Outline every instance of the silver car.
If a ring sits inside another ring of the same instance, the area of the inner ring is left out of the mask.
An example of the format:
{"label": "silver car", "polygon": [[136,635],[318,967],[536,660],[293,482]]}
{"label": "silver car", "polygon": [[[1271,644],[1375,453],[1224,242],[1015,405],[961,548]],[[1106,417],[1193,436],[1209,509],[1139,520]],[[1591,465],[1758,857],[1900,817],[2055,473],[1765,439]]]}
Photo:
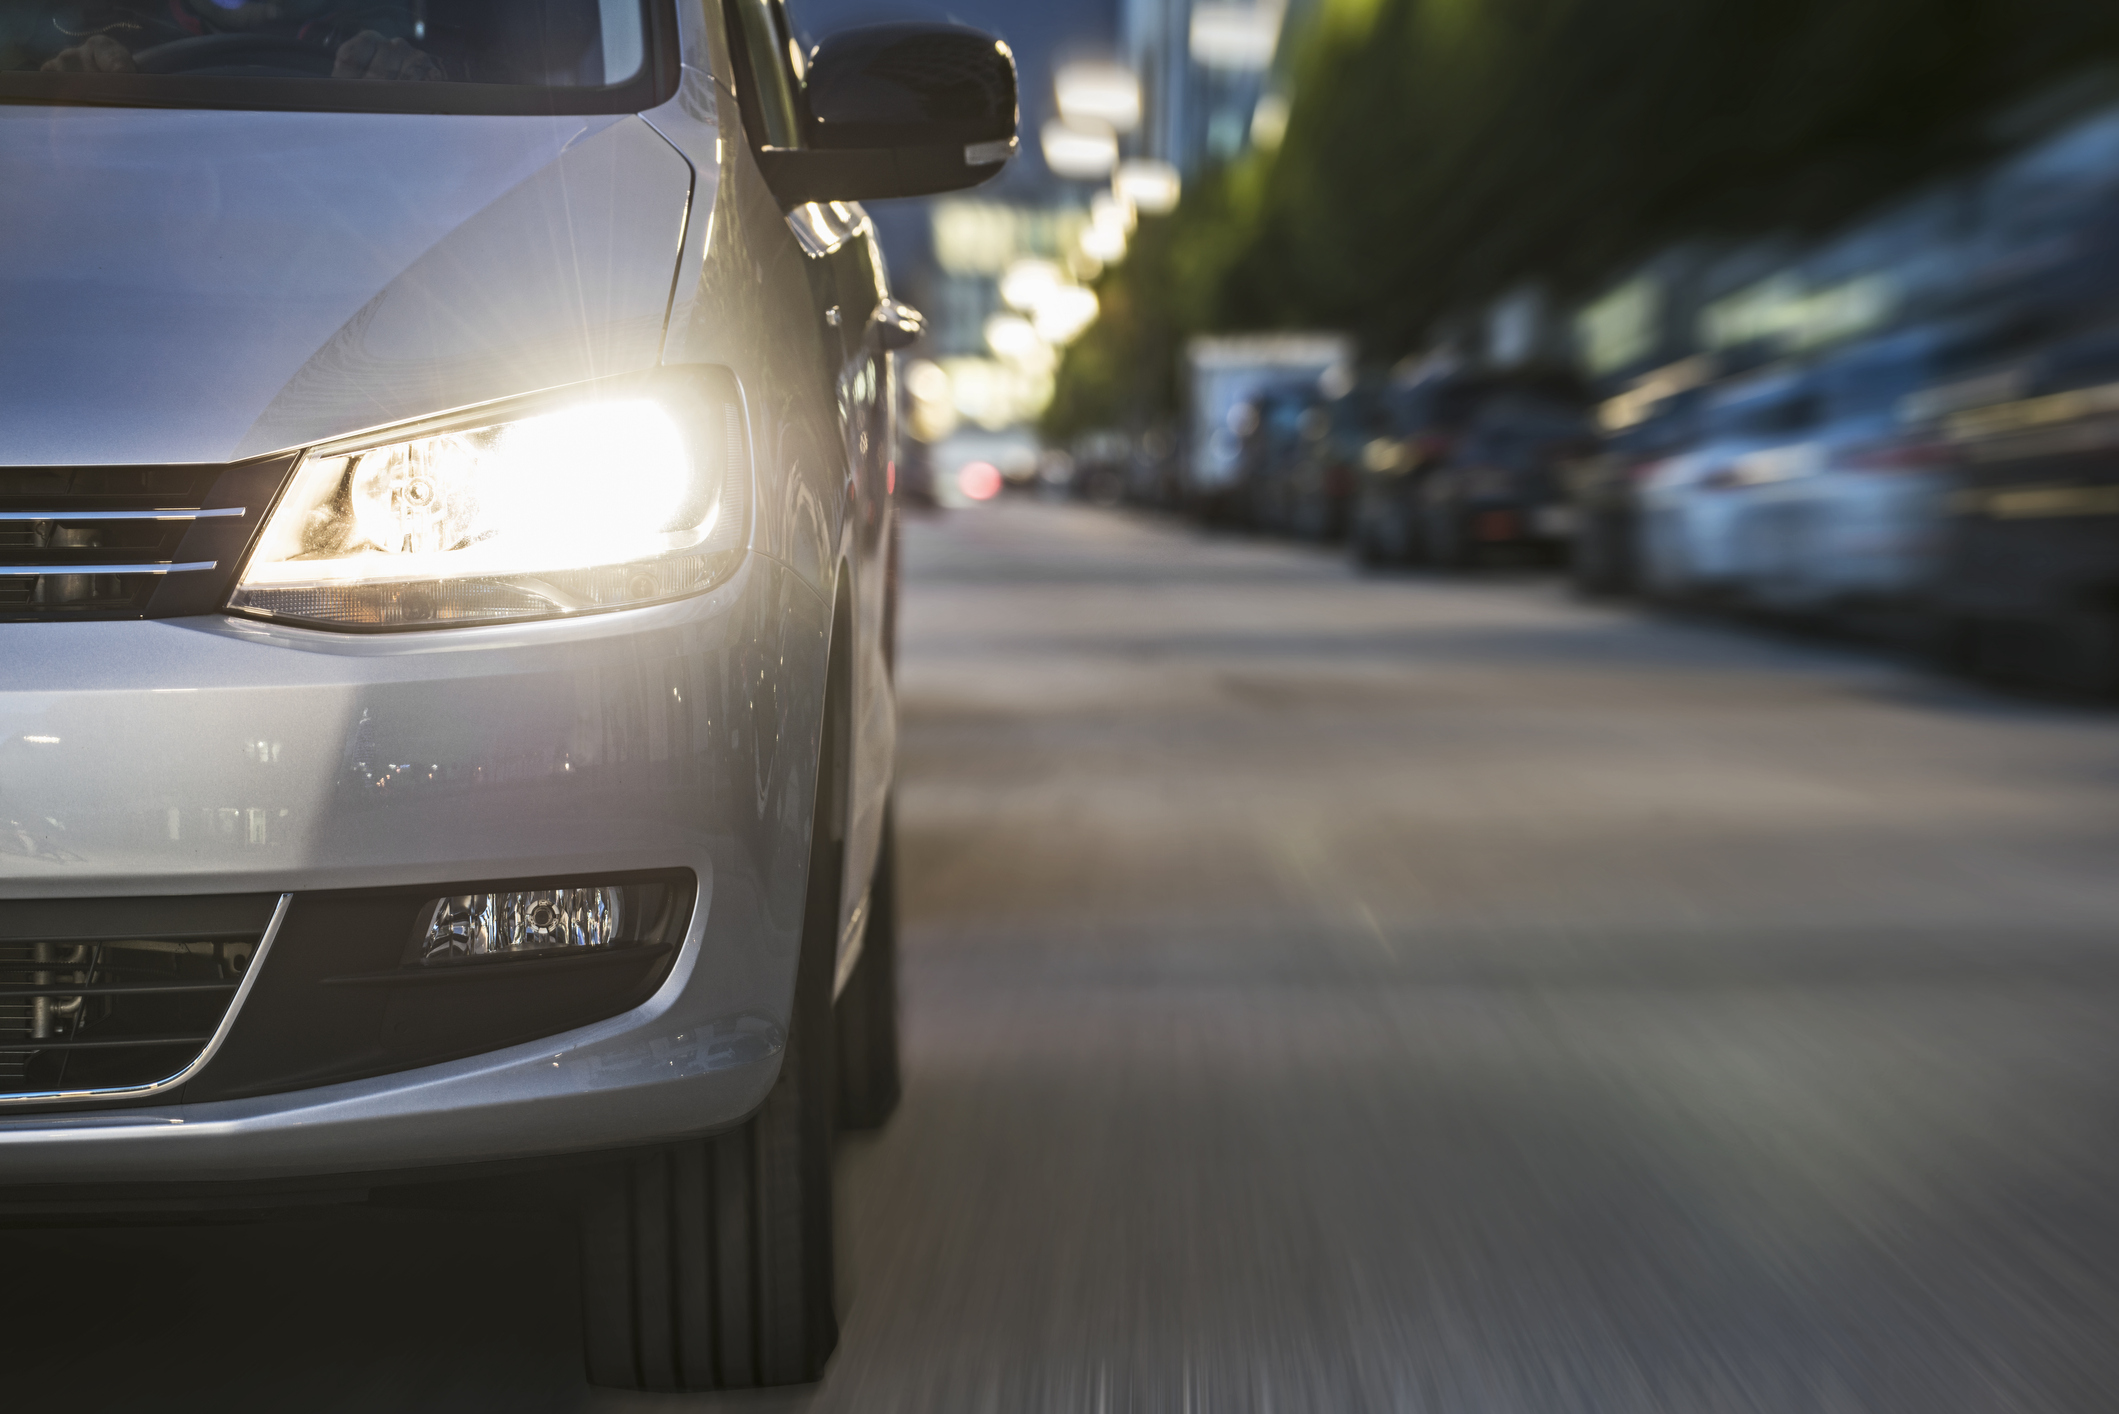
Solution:
{"label": "silver car", "polygon": [[862,199],[963,188],[996,173],[1015,151],[1015,73],[1005,45],[961,26],[874,25],[798,49],[778,0],[0,1],[0,1002],[0,1205],[154,1211],[441,1188],[561,1203],[579,1215],[589,1376],[611,1386],[712,1389],[813,1379],[833,1346],[829,1158],[837,1125],[881,1123],[897,1096],[892,903],[893,352],[919,333],[919,316],[893,300]]}

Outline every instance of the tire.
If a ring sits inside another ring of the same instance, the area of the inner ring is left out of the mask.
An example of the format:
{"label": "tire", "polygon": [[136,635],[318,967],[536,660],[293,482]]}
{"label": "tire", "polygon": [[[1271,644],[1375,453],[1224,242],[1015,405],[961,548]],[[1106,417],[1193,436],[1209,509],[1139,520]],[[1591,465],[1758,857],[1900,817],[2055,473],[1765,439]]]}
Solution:
{"label": "tire", "polygon": [[837,1340],[832,1243],[832,1159],[838,1079],[831,995],[844,852],[828,835],[825,790],[835,773],[821,768],[791,1022],[777,1078],[757,1113],[724,1135],[667,1146],[618,1161],[587,1177],[578,1207],[585,1362],[592,1385],[665,1391],[705,1391],[807,1383],[819,1378]]}
{"label": "tire", "polygon": [[839,1069],[839,1121],[842,1129],[865,1130],[882,1127],[896,1108],[901,1092],[898,1027],[896,862],[894,808],[886,807],[882,837],[870,890],[870,908],[861,953],[834,1007]]}

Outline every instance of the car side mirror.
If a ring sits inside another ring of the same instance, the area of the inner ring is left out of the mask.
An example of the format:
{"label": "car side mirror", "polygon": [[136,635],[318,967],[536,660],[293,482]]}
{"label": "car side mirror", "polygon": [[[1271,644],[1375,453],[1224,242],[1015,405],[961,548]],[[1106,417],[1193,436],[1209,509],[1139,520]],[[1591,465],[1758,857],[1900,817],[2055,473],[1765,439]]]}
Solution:
{"label": "car side mirror", "polygon": [[758,159],[769,186],[784,204],[918,196],[973,186],[997,174],[1017,149],[1017,82],[1013,56],[1006,44],[980,31],[959,25],[895,23],[854,28],[826,37],[810,57],[805,85],[808,114],[803,148],[762,148]]}
{"label": "car side mirror", "polygon": [[898,300],[886,298],[877,307],[871,317],[866,333],[869,342],[880,351],[896,351],[908,347],[920,338],[926,327],[925,317],[915,308]]}

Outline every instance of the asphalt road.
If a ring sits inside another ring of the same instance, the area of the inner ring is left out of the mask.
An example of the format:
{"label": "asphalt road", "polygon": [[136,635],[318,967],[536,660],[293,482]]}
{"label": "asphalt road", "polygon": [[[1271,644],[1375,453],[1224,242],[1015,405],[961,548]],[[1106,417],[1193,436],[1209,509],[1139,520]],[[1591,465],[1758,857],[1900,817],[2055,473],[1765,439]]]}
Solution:
{"label": "asphalt road", "polygon": [[1854,650],[1574,603],[1550,579],[1361,579],[1321,552],[1193,535],[1169,523],[1074,508],[1003,504],[911,526],[901,664],[907,1095],[889,1129],[846,1147],[840,1176],[847,1313],[839,1356],[817,1389],[733,1400],[601,1395],[580,1388],[564,1234],[517,1219],[422,1214],[183,1232],[99,1229],[8,1235],[0,1381],[78,1369],[71,1408],[714,1410],[953,1414],[1275,1414],[1376,1410],[1492,1414],[1940,1414],[2119,1409],[2119,716],[1987,695]]}

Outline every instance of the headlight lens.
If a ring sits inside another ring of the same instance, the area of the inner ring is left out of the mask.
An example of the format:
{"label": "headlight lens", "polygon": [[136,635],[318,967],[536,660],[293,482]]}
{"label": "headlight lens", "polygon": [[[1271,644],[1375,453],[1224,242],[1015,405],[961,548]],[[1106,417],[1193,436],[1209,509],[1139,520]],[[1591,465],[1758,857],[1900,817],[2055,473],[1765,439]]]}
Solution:
{"label": "headlight lens", "polygon": [[307,455],[265,527],[229,603],[231,610],[332,627],[409,628],[553,616],[653,602],[699,591],[725,578],[746,535],[748,468],[738,404],[694,386],[688,398],[632,394],[577,398],[510,416],[418,429],[415,435],[318,448]]}

